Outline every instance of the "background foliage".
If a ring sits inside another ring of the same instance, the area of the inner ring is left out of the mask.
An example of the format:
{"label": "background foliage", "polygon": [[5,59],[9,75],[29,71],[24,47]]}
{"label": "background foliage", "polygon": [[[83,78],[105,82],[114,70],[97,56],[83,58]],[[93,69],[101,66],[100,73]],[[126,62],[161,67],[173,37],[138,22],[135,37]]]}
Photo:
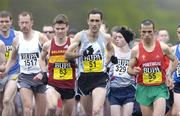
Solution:
{"label": "background foliage", "polygon": [[177,41],[176,36],[176,27],[180,22],[180,0],[0,0],[0,10],[9,10],[13,14],[14,18],[14,26],[18,31],[17,20],[17,15],[21,12],[25,10],[32,12],[34,17],[34,28],[41,31],[42,26],[46,24],[51,24],[52,20],[57,14],[62,13],[66,14],[69,18],[70,26],[79,30],[80,30],[86,27],[87,12],[91,9],[95,7],[103,10],[105,23],[111,28],[116,25],[126,25],[133,29],[138,34],[139,25],[142,20],[148,18],[152,19],[155,23],[157,29],[165,28],[169,31],[171,38],[171,42],[174,43]]}

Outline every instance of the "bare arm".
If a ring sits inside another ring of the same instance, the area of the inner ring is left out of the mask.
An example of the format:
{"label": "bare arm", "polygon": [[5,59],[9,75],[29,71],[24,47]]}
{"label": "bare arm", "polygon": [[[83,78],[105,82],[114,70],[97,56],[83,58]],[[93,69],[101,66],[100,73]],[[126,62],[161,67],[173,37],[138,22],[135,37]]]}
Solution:
{"label": "bare arm", "polygon": [[176,46],[172,46],[171,49],[174,54],[177,46],[176,45],[174,45]]}
{"label": "bare arm", "polygon": [[44,34],[40,33],[40,34],[39,38],[40,36],[39,41],[42,48],[43,46],[43,44],[48,41],[48,39]]}
{"label": "bare arm", "polygon": [[4,44],[1,40],[0,42],[0,72],[4,72],[5,70],[5,66],[6,62],[5,53],[6,49]]}
{"label": "bare arm", "polygon": [[51,41],[47,41],[46,44],[45,42],[42,48],[42,49],[39,60],[39,64],[41,68],[42,72],[47,72],[46,63],[45,61],[47,56],[49,52],[49,48],[51,43]]}
{"label": "bare arm", "polygon": [[71,44],[68,48],[65,54],[65,58],[68,60],[71,60],[79,57],[82,56],[82,55],[77,52],[75,52],[78,48],[80,43],[80,39],[81,33],[77,33],[79,34],[76,34],[75,38],[73,39]]}
{"label": "bare arm", "polygon": [[107,60],[106,63],[109,64],[111,57],[111,56],[115,55],[113,46],[111,40],[111,38],[108,34],[107,36],[107,40],[106,38],[107,44],[107,48],[106,46],[107,52],[107,57],[106,55]]}
{"label": "bare arm", "polygon": [[6,65],[6,68],[5,73],[7,73],[10,69],[16,62],[16,60],[18,56],[18,48],[17,50],[18,46],[17,48],[18,44],[19,39],[17,35],[16,37],[13,41],[12,45],[12,49],[10,57]]}
{"label": "bare arm", "polygon": [[127,70],[128,74],[133,75],[131,76],[135,76],[142,70],[138,67],[133,67],[135,66],[137,62],[138,52],[139,52],[138,49],[138,45],[137,45],[134,47],[133,48],[131,52],[131,56],[130,60],[128,64],[128,69]]}
{"label": "bare arm", "polygon": [[170,65],[167,71],[167,75],[168,77],[171,76],[176,69],[178,64],[178,60],[176,56],[173,54],[173,50],[167,45],[163,43],[161,43],[161,46],[163,50],[164,54],[165,55],[169,58],[171,62],[170,61]]}

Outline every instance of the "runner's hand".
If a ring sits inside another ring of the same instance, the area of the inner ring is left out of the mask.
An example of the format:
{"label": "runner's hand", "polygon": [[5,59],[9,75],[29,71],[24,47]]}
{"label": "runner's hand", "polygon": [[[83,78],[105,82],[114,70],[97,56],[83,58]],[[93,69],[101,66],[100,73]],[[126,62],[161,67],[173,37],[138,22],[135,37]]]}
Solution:
{"label": "runner's hand", "polygon": [[47,72],[41,72],[37,74],[33,79],[34,80],[39,80],[43,82],[43,84],[47,85],[48,81],[48,79]]}
{"label": "runner's hand", "polygon": [[110,61],[114,64],[118,64],[118,60],[117,57],[113,56],[111,56]]}
{"label": "runner's hand", "polygon": [[88,55],[92,55],[94,51],[94,49],[92,47],[92,45],[90,46],[85,50],[83,52],[83,56],[87,57]]}
{"label": "runner's hand", "polygon": [[166,79],[166,84],[169,88],[170,90],[174,88],[174,84],[172,78],[168,77]]}
{"label": "runner's hand", "polygon": [[138,75],[141,71],[141,68],[139,67],[134,67],[133,69],[134,75]]}
{"label": "runner's hand", "polygon": [[42,80],[43,76],[42,73],[38,73],[33,79],[34,80]]}

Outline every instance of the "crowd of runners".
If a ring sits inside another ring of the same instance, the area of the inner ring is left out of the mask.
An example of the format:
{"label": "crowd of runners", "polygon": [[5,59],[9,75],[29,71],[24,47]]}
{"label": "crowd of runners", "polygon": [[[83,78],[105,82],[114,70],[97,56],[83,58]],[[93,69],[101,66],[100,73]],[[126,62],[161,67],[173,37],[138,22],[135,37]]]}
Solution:
{"label": "crowd of runners", "polygon": [[98,9],[94,8],[87,13],[87,20],[88,28],[81,31],[74,29],[70,29],[68,17],[64,14],[58,14],[50,23],[43,26],[41,31],[33,30],[33,16],[31,12],[25,11],[21,12],[18,16],[18,25],[20,30],[16,30],[12,25],[14,23],[11,13],[7,11],[0,11],[0,116],[166,116],[180,116],[180,87],[180,48],[179,44],[180,34],[180,25],[176,26],[177,36],[177,44],[173,45],[170,42],[170,38],[167,29],[164,28],[157,30],[154,23],[151,19],[144,19],[139,26],[139,37],[137,38],[135,32],[130,28],[126,26],[121,26],[117,25],[110,29],[103,22],[103,13]]}

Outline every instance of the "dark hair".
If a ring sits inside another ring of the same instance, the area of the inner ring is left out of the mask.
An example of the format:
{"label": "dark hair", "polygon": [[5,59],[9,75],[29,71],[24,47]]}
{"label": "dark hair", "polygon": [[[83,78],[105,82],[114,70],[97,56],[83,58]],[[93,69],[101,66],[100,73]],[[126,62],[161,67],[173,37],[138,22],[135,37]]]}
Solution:
{"label": "dark hair", "polygon": [[113,26],[111,30],[111,35],[113,31],[114,32],[115,32],[121,27],[117,26]]}
{"label": "dark hair", "polygon": [[53,24],[57,24],[55,23],[61,24],[62,23],[68,25],[69,24],[67,16],[64,14],[59,14],[54,18],[53,23]]}
{"label": "dark hair", "polygon": [[132,30],[127,27],[123,26],[118,28],[115,30],[115,32],[120,33],[122,34],[126,42],[129,44],[131,40],[132,41],[134,37],[134,35],[132,31],[130,31]]}
{"label": "dark hair", "polygon": [[153,30],[155,30],[155,26],[153,21],[150,19],[146,19],[142,21],[141,24],[142,25],[148,26],[151,25],[153,26]]}
{"label": "dark hair", "polygon": [[71,28],[70,30],[69,28],[68,35],[71,34],[76,34],[78,32],[77,29]]}
{"label": "dark hair", "polygon": [[27,11],[24,11],[20,13],[18,17],[19,18],[21,16],[28,16],[29,15],[30,16],[30,20],[34,20],[33,19],[32,13]]}
{"label": "dark hair", "polygon": [[10,12],[6,11],[1,11],[0,13],[0,17],[9,17],[10,19],[11,21],[12,19],[12,14]]}
{"label": "dark hair", "polygon": [[91,13],[92,14],[100,14],[101,21],[103,18],[103,14],[99,9],[95,8],[91,10],[90,10],[88,14],[88,19]]}
{"label": "dark hair", "polygon": [[178,24],[176,28],[180,28],[180,24]]}

